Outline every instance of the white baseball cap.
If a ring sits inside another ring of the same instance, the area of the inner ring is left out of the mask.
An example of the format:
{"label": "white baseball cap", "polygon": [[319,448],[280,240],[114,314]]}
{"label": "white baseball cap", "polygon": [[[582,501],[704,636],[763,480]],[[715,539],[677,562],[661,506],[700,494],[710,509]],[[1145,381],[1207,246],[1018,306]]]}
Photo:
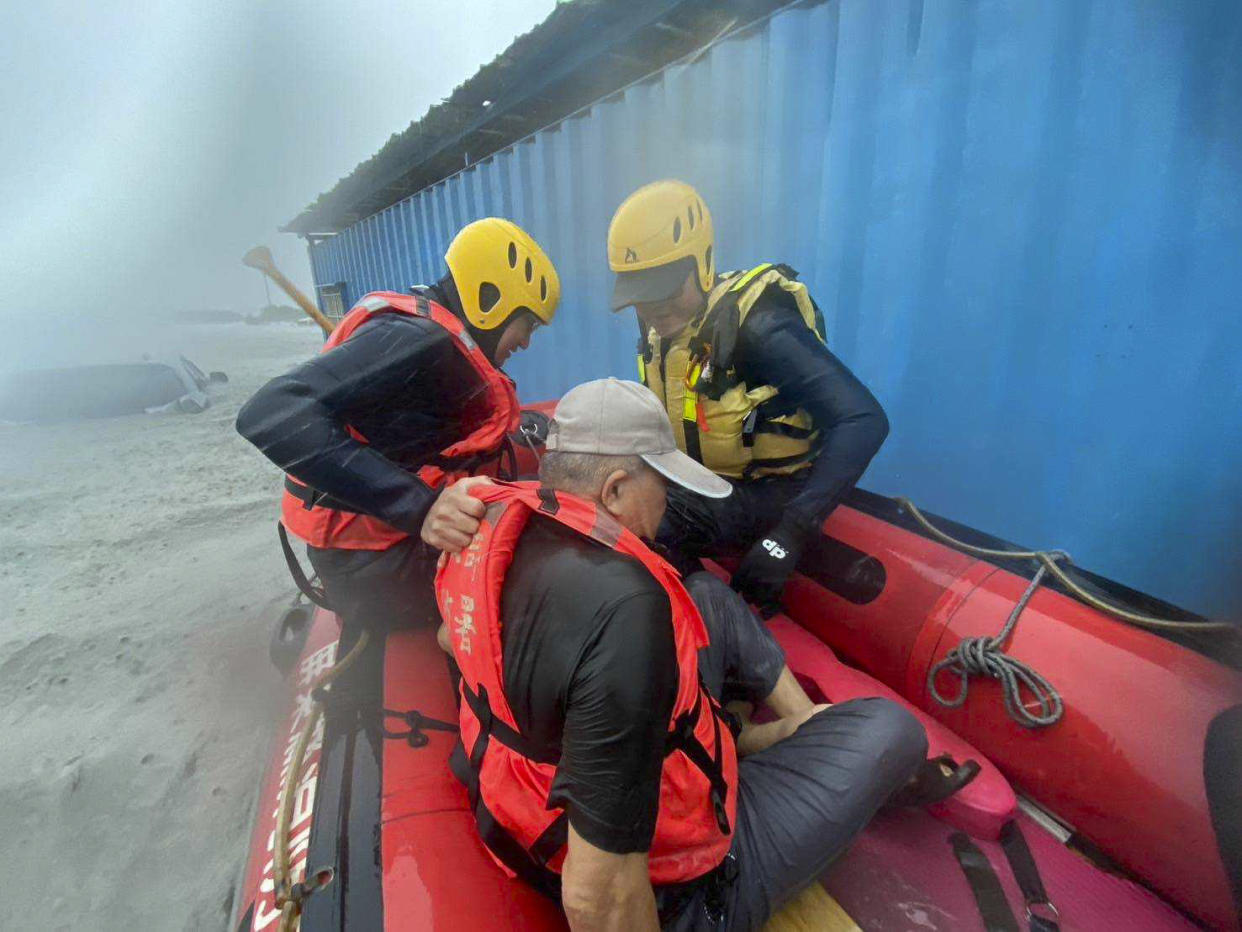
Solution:
{"label": "white baseball cap", "polygon": [[642,384],[610,378],[582,383],[565,394],[558,404],[549,428],[545,449],[552,451],[624,456],[637,455],[667,479],[695,493],[712,498],[724,498],[732,493],[732,485],[678,449],[667,414],[657,397]]}

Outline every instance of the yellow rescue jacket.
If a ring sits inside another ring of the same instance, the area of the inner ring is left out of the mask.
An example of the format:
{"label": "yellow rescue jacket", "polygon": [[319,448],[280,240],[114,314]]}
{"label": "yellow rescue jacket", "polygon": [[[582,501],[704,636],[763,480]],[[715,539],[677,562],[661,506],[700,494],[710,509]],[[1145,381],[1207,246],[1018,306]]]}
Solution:
{"label": "yellow rescue jacket", "polygon": [[740,380],[733,368],[738,333],[748,314],[763,294],[773,288],[780,303],[795,305],[805,325],[825,342],[823,319],[805,287],[788,266],[765,263],[746,271],[723,274],[708,296],[705,310],[678,335],[662,342],[654,330],[645,332],[639,343],[638,364],[640,379],[664,402],[680,449],[719,475],[739,479],[791,474],[810,465],[819,449],[820,434],[807,411],[784,403],[775,387],[765,384],[751,386]]}

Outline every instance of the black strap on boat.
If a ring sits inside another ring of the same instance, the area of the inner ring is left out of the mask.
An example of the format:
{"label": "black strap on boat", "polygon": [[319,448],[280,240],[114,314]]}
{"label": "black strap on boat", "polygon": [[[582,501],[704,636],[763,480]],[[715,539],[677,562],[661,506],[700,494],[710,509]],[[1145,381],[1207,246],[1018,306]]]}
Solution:
{"label": "black strap on boat", "polygon": [[954,832],[949,839],[958,862],[966,878],[981,914],[987,932],[1019,932],[1019,927],[1000,882],[985,854],[963,832]]}
{"label": "black strap on boat", "polygon": [[289,572],[300,592],[304,595],[314,604],[327,610],[332,610],[322,587],[314,586],[307,577],[296,557],[289,540],[287,531],[283,524],[278,521],[278,535]]}
{"label": "black strap on boat", "polygon": [[1033,855],[1016,821],[1011,820],[1001,829],[1000,840],[1003,850],[1024,897],[1027,917],[1033,932],[1056,932],[1059,928],[1059,914],[1050,900],[1041,878]]}
{"label": "black strap on boat", "polygon": [[401,720],[406,727],[405,731],[392,730],[385,723],[382,727],[384,737],[391,739],[404,739],[414,749],[425,747],[431,739],[424,731],[458,732],[457,724],[432,718],[423,714],[418,710],[399,711],[386,708],[382,710],[384,719],[396,718]]}

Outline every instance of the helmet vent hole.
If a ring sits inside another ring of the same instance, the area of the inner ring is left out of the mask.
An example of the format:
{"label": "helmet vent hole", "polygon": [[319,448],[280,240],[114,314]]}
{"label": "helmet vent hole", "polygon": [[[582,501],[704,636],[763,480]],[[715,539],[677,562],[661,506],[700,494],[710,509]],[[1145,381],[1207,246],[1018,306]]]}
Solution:
{"label": "helmet vent hole", "polygon": [[518,256],[516,244],[511,241],[508,248],[508,260],[510,267],[516,269],[518,261]]}
{"label": "helmet vent hole", "polygon": [[703,217],[703,207],[701,201],[696,201],[697,213],[698,222],[702,223]]}
{"label": "helmet vent hole", "polygon": [[679,216],[674,222],[672,234],[673,242],[676,243],[680,242],[682,231],[682,224]]}
{"label": "helmet vent hole", "polygon": [[547,281],[545,276],[540,276],[540,299],[546,301],[548,289],[547,288]]}
{"label": "helmet vent hole", "polygon": [[704,256],[704,272],[710,276],[712,267],[712,246],[709,245],[705,251]]}
{"label": "helmet vent hole", "polygon": [[487,314],[495,307],[499,300],[501,295],[499,288],[494,284],[490,282],[484,282],[480,284],[479,293],[479,306],[480,310],[483,314]]}
{"label": "helmet vent hole", "polygon": [[687,217],[690,229],[693,230],[695,227],[695,218],[693,208],[688,207],[687,212]]}
{"label": "helmet vent hole", "polygon": [[533,278],[533,266],[531,260],[527,257],[525,264],[525,278],[528,283],[532,282]]}

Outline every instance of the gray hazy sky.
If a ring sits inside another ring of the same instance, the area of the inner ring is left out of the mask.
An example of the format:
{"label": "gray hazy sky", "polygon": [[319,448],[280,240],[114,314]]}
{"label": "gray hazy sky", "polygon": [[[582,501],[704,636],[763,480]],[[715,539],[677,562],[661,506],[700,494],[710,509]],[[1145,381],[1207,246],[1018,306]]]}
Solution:
{"label": "gray hazy sky", "polygon": [[554,0],[353,0],[222,0],[53,2],[0,4],[0,283],[0,316],[69,312],[102,316],[200,307],[250,309],[264,303],[259,275],[237,261],[252,244],[267,243],[291,278],[309,289],[309,267],[301,240],[275,230],[415,119],[552,10]]}

